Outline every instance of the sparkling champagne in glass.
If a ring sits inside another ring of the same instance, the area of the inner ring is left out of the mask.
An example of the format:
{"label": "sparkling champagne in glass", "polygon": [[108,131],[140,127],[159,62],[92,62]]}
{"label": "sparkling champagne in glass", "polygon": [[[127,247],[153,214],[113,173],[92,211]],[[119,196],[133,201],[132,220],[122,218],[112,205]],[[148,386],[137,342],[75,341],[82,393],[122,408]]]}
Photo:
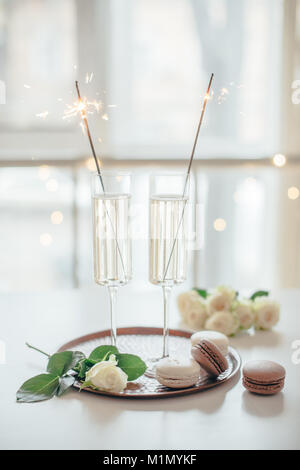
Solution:
{"label": "sparkling champagne in glass", "polygon": [[[163,290],[164,309],[163,340],[162,357],[167,357],[169,354],[168,342],[169,330],[169,302],[172,287],[185,281],[187,272],[187,227],[189,184],[189,177],[185,174],[162,174],[160,175],[152,175],[150,181],[150,230],[149,279],[151,283],[161,286]],[[153,376],[155,372],[155,366],[159,358],[150,359],[150,367],[147,373],[148,376]]]}
{"label": "sparkling champagne in glass", "polygon": [[130,174],[126,173],[102,171],[100,176],[98,173],[92,175],[93,232],[94,278],[97,284],[108,287],[110,296],[111,341],[113,345],[116,345],[117,338],[116,317],[116,298],[118,287],[127,284],[130,280],[132,276],[132,265],[129,209],[131,200],[130,189],[131,178]]}

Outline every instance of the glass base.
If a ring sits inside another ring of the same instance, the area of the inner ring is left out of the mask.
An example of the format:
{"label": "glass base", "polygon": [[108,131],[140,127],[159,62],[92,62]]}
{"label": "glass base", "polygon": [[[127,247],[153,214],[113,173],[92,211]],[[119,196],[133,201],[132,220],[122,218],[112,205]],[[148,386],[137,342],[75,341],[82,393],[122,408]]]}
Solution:
{"label": "glass base", "polygon": [[[152,358],[146,361],[147,365],[147,369],[144,375],[150,378],[155,378],[156,376],[156,369],[157,365],[159,362],[163,357],[159,357],[157,358]],[[166,355],[165,357],[167,357]]]}

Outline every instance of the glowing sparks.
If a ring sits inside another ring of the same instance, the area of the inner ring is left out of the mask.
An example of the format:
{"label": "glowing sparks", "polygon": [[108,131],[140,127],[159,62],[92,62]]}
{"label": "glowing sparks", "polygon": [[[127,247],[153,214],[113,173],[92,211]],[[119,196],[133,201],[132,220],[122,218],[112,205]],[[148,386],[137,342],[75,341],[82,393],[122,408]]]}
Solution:
{"label": "glowing sparks", "polygon": [[46,119],[49,114],[49,111],[44,111],[40,113],[35,114],[37,115],[35,116],[44,120],[45,119]]}
{"label": "glowing sparks", "polygon": [[24,88],[29,89],[31,88],[31,86],[27,84],[24,84]]}
{"label": "glowing sparks", "polygon": [[85,82],[86,84],[91,83],[92,79],[93,79],[93,75],[94,75],[92,71],[90,75],[87,73],[86,72]]}
{"label": "glowing sparks", "polygon": [[281,167],[283,167],[286,163],[286,159],[285,155],[281,154],[276,154],[275,156],[274,154],[273,161],[274,165],[280,168]]}
{"label": "glowing sparks", "polygon": [[85,135],[86,131],[85,126],[83,122],[80,122],[79,125],[82,131],[83,135]]}
{"label": "glowing sparks", "polygon": [[222,87],[219,94],[217,98],[217,103],[220,104],[225,101],[226,101],[227,97],[228,93],[229,95],[229,91],[226,87]]}
{"label": "glowing sparks", "polygon": [[106,113],[102,115],[102,119],[107,121],[109,119],[107,114]]}
{"label": "glowing sparks", "polygon": [[94,100],[95,101],[88,101],[86,97],[84,97],[74,102],[73,105],[67,105],[67,109],[64,112],[63,119],[68,119],[76,116],[80,114],[82,118],[85,118],[87,114],[92,114],[95,110],[98,114],[102,108],[102,103],[103,102]]}

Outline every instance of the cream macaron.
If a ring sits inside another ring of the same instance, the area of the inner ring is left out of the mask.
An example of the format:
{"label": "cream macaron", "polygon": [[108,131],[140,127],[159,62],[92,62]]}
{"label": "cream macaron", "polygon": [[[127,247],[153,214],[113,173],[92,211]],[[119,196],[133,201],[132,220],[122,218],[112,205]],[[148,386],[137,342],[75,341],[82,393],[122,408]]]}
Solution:
{"label": "cream macaron", "polygon": [[156,378],[158,382],[167,387],[172,388],[187,388],[192,386],[196,384],[199,378],[201,371],[201,367],[196,361],[191,358],[171,358],[167,357],[160,360],[156,368]]}
{"label": "cream macaron", "polygon": [[228,351],[229,341],[227,336],[219,332],[215,331],[204,330],[194,333],[191,337],[191,343],[192,347],[204,340],[207,340],[211,342],[216,345],[225,357],[228,353]]}

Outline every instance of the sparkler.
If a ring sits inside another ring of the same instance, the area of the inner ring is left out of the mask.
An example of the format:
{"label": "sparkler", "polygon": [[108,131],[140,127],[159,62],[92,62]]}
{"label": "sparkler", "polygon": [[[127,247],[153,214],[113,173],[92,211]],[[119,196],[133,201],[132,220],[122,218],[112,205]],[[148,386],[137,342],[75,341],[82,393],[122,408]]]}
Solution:
{"label": "sparkler", "polygon": [[[105,190],[99,162],[96,154],[93,142],[89,128],[87,118],[87,102],[86,98],[82,99],[79,88],[79,84],[76,79],[75,83],[78,99],[77,108],[75,105],[75,109],[72,115],[77,114],[80,112],[89,141],[93,157],[96,165],[97,171],[101,184],[103,192],[105,195]],[[116,246],[120,259],[124,275],[124,279],[126,277],[126,273],[123,259],[122,255],[116,235],[114,226],[108,211],[105,204],[104,205],[105,209],[112,228],[113,233],[115,238]]]}
{"label": "sparkler", "polygon": [[93,157],[94,157],[95,162],[97,170],[100,180],[103,192],[105,193],[104,185],[102,177],[99,163],[96,154],[92,138],[90,132],[87,119],[86,109],[86,105],[87,101],[83,101],[80,94],[79,85],[78,81],[75,81],[75,84],[78,97],[78,110],[80,113],[83,120],[84,124],[88,137]]}
{"label": "sparkler", "polygon": [[[212,72],[209,82],[208,87],[206,93],[204,97],[202,109],[194,141],[190,158],[186,177],[184,187],[182,198],[184,200],[188,183],[195,152],[202,123],[206,108],[207,102],[210,98],[210,89],[214,75]],[[183,219],[187,201],[187,199],[184,204],[181,216],[176,233],[168,261],[164,274],[163,281],[166,279],[166,276],[176,244],[179,232]]]}

